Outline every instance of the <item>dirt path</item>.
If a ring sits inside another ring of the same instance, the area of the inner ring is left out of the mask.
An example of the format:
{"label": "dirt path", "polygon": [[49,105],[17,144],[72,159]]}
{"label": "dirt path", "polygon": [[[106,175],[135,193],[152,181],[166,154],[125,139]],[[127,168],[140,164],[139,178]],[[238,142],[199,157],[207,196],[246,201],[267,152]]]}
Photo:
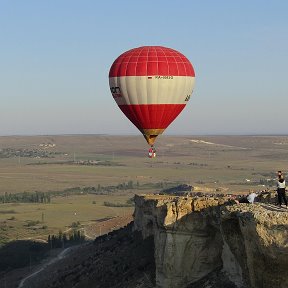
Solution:
{"label": "dirt path", "polygon": [[[97,236],[105,234],[113,230],[118,229],[126,225],[132,221],[132,215],[128,215],[122,216],[118,216],[102,221],[91,222],[91,224],[81,229],[84,231],[85,238],[90,240],[94,240]],[[34,272],[30,273],[30,274],[23,278],[17,287],[21,288],[25,287],[25,284],[28,279],[31,280],[31,278],[38,276],[38,274],[50,266],[63,259],[70,253],[80,247],[81,246],[75,246],[69,247],[63,250],[56,256],[45,261],[41,264],[36,267]],[[65,232],[67,232],[72,228],[68,228]]]}
{"label": "dirt path", "polygon": [[22,288],[27,280],[34,277],[35,276],[49,266],[62,259],[70,252],[78,247],[79,246],[72,246],[74,247],[69,247],[60,252],[56,257],[52,259],[47,262],[44,263],[38,267],[38,269],[31,274],[22,279],[18,286],[18,288]]}

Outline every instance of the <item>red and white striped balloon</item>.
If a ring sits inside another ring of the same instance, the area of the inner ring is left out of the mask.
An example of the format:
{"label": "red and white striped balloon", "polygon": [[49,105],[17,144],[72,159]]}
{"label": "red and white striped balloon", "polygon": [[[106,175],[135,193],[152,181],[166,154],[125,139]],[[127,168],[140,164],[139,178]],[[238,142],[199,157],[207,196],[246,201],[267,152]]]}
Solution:
{"label": "red and white striped balloon", "polygon": [[192,95],[195,79],[195,73],[192,65],[188,59],[182,54],[174,49],[158,46],[145,46],[132,49],[120,55],[113,63],[110,69],[109,76],[110,89],[113,97],[121,110],[127,117],[142,133],[149,144],[152,145],[158,135],[162,133],[180,113],[186,105]]}

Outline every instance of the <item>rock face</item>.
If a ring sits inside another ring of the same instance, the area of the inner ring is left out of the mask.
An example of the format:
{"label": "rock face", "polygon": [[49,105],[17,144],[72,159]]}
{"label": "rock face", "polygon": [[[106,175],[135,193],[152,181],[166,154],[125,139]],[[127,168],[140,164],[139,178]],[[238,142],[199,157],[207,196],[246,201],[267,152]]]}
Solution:
{"label": "rock face", "polygon": [[156,287],[175,288],[181,288],[198,282],[218,270],[230,280],[230,287],[288,287],[288,279],[286,275],[288,267],[288,211],[268,204],[246,204],[232,205],[225,199],[162,196],[155,195],[135,196],[134,230],[141,230],[143,238],[154,236],[156,276]]}
{"label": "rock face", "polygon": [[[253,205],[245,204],[243,208],[235,206],[226,206],[221,209],[221,228],[224,241],[229,250],[223,260],[224,267],[232,279],[240,283],[242,278],[242,283],[249,287],[288,287],[288,279],[286,275],[288,267],[288,212],[269,205]],[[229,252],[234,265],[228,266]],[[235,267],[234,271],[229,267]]]}

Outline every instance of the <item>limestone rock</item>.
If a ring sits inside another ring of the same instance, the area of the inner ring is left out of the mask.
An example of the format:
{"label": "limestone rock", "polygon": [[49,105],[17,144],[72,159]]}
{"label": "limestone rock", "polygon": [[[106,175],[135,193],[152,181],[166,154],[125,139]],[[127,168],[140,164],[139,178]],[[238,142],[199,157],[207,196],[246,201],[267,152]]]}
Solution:
{"label": "limestone rock", "polygon": [[192,283],[199,283],[208,275],[220,270],[238,287],[277,287],[281,288],[288,287],[288,283],[285,277],[285,273],[288,268],[288,211],[268,204],[246,204],[232,205],[227,198],[199,198],[158,195],[149,196],[135,196],[134,229],[141,231],[144,238],[153,235],[155,249],[156,283],[157,287],[174,288],[183,288]]}
{"label": "limestone rock", "polygon": [[[235,259],[236,267],[238,262],[238,272],[242,271],[242,278],[245,285],[253,287],[277,287],[281,288],[288,287],[288,278],[286,277],[288,266],[288,213],[275,208],[274,209],[269,206],[257,204],[255,205],[244,204],[239,207],[235,205],[231,206],[222,207],[221,221],[222,237],[229,247]],[[224,257],[223,264],[228,259]],[[226,271],[230,272],[226,264]]]}

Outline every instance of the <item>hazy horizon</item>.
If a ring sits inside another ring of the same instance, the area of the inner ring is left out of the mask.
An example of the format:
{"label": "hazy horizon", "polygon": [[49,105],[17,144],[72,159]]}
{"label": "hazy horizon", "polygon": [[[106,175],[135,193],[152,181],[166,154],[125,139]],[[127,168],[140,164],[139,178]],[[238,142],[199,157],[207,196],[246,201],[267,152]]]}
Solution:
{"label": "hazy horizon", "polygon": [[[38,137],[61,136],[116,136],[120,137],[135,136],[143,137],[142,134],[138,133],[124,134],[119,134],[99,133],[64,133],[60,134],[13,134],[1,135],[0,133],[0,137],[35,137],[40,136]],[[288,134],[248,134],[250,133],[244,134],[192,134],[176,134],[166,133],[158,136],[159,137],[167,136],[176,137],[187,137],[191,136],[200,137],[227,136],[240,136],[246,137],[244,136],[250,137],[257,136],[262,137],[260,136],[266,137],[264,136],[270,137],[268,136],[278,137],[276,136],[283,137],[288,136]]]}

